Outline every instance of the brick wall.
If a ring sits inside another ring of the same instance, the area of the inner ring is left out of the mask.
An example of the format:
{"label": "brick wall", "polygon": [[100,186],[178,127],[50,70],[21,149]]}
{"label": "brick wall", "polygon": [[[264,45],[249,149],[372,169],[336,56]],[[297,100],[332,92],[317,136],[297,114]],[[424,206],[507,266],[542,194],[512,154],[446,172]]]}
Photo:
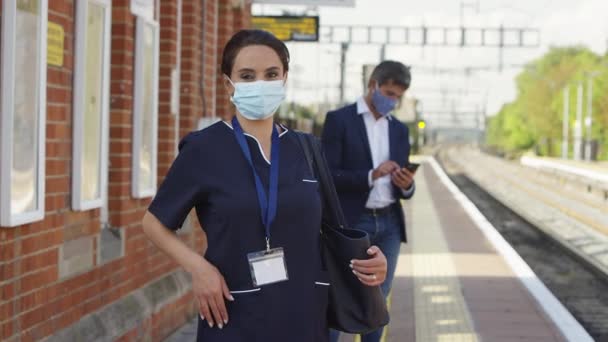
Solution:
{"label": "brick wall", "polygon": [[[207,109],[203,107],[203,103],[201,84],[203,78],[201,74],[201,70],[203,41],[202,24],[203,15],[207,15],[207,8],[213,10],[212,6],[207,6],[203,9],[204,3],[211,3],[218,0],[195,1],[184,0],[183,15],[182,40],[182,62],[180,108],[180,132],[181,136],[185,135],[196,127],[198,118],[205,113],[209,114]],[[213,28],[208,29],[212,32]]]}
{"label": "brick wall", "polygon": [[[13,228],[0,228],[0,341],[36,341],[75,324],[83,317],[127,295],[177,268],[144,237],[140,222],[151,198],[133,199],[131,193],[132,123],[135,32],[135,20],[130,11],[129,0],[113,0],[111,37],[109,187],[109,223],[121,231],[125,242],[124,256],[103,264],[97,259],[98,239],[101,227],[100,209],[76,212],[71,209],[72,120],[72,99],[74,60],[75,0],[49,0],[49,21],[60,24],[65,32],[63,67],[48,66],[47,103],[45,220]],[[236,8],[227,0],[183,0],[180,86],[179,137],[174,131],[177,118],[170,110],[171,88],[171,73],[178,63],[178,13],[177,0],[162,0],[160,14],[160,37],[158,174],[160,183],[175,155],[175,141],[195,129],[200,116],[228,116],[232,113],[219,76],[221,49],[231,34],[241,27],[248,26],[250,7]],[[185,317],[194,313],[195,307],[190,293],[186,294],[150,317],[119,339],[125,341],[141,340],[143,335],[152,340],[159,340],[185,321]],[[59,272],[61,252],[66,245],[80,239],[91,241],[93,264],[86,270],[77,274],[61,277]],[[201,230],[195,228],[178,235],[196,251],[203,251],[205,240]]]}

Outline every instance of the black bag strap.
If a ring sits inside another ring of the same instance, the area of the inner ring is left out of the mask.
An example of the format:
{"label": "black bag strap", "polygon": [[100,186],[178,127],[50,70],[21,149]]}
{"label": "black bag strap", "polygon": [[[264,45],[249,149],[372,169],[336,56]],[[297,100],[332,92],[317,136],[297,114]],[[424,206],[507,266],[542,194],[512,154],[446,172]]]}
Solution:
{"label": "black bag strap", "polygon": [[325,207],[329,210],[330,217],[327,217],[333,221],[333,226],[342,229],[347,228],[347,224],[336,190],[331,173],[326,160],[320,146],[318,139],[312,135],[300,132],[296,132],[311,171],[318,179],[321,187],[321,193],[324,200]]}
{"label": "black bag strap", "polygon": [[301,132],[296,132],[297,134],[298,140],[303,151],[310,171],[314,176],[318,173],[316,172],[315,171],[314,162],[310,148],[309,148],[306,136],[308,134]]}

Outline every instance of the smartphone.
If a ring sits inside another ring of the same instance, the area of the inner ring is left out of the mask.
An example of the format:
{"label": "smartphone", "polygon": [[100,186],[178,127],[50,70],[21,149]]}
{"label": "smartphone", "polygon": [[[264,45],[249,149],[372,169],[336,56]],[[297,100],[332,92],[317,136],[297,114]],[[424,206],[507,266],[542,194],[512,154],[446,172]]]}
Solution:
{"label": "smartphone", "polygon": [[411,173],[415,173],[418,168],[421,165],[418,163],[410,163],[404,167],[409,170]]}

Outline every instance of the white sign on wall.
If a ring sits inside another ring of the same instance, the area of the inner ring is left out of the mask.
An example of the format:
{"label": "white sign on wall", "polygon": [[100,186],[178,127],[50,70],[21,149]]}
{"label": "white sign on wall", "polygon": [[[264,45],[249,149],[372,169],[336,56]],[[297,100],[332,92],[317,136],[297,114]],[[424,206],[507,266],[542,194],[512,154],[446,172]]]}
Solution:
{"label": "white sign on wall", "polygon": [[133,15],[142,17],[149,20],[154,20],[154,10],[155,0],[131,0],[130,7],[131,11]]}
{"label": "white sign on wall", "polygon": [[319,6],[330,6],[351,7],[355,7],[355,0],[253,0],[254,3],[267,4],[273,4],[296,5]]}

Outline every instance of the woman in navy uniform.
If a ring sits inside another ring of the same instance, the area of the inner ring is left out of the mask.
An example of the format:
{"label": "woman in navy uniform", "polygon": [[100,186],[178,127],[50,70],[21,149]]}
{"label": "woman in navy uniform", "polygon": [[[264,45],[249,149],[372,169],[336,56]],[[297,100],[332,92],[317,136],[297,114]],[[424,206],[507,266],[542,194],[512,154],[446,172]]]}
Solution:
{"label": "woman in navy uniform", "polygon": [[[289,53],[285,45],[270,33],[258,30],[243,30],[234,35],[225,47],[221,65],[227,91],[236,107],[236,114],[232,120],[219,122],[203,130],[191,133],[180,142],[178,155],[160,187],[143,220],[144,233],[160,248],[191,274],[194,294],[200,308],[197,341],[291,341],[313,342],[329,340],[326,316],[329,283],[320,263],[319,233],[322,211],[318,185],[307,164],[295,132],[274,123],[273,115],[285,97],[285,84],[288,69]],[[196,212],[207,237],[208,245],[204,257],[192,250],[170,231],[179,229],[192,207]],[[370,247],[370,260],[353,260],[354,273],[364,283],[371,286],[381,284],[386,275],[386,259],[378,248]]]}

